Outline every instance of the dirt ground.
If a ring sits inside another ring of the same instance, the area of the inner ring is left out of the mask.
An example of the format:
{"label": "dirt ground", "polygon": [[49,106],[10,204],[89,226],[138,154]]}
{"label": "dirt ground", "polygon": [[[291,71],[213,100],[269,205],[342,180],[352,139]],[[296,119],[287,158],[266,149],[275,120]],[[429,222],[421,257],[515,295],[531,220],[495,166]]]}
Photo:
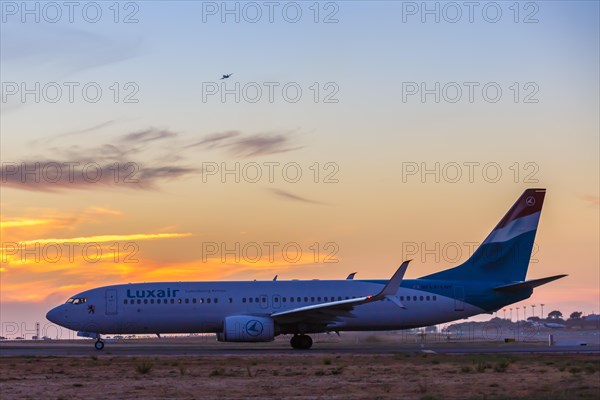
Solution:
{"label": "dirt ground", "polygon": [[0,392],[2,400],[17,399],[163,399],[167,398],[196,399],[236,399],[259,398],[312,399],[523,399],[598,399],[600,395],[600,355],[553,354],[549,355],[448,355],[417,353],[402,353],[387,355],[311,354],[307,352],[288,355],[219,357],[173,356],[147,357],[114,356],[105,354],[81,357],[1,357],[0,362]]}

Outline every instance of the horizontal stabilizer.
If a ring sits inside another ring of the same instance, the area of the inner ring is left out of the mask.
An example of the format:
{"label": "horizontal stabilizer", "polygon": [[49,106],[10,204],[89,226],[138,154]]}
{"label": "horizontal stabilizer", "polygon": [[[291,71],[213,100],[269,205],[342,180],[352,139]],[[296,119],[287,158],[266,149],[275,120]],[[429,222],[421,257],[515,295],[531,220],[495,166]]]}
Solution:
{"label": "horizontal stabilizer", "polygon": [[509,292],[514,291],[518,291],[526,289],[532,289],[539,286],[546,284],[553,281],[567,276],[566,274],[559,275],[543,278],[525,281],[512,284],[495,287],[494,290],[499,291],[505,291]]}

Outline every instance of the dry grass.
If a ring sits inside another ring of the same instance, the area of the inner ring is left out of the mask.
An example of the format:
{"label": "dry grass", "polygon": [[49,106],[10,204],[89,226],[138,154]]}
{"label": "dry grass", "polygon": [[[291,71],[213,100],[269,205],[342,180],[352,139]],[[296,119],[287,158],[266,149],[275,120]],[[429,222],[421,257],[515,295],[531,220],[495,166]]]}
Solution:
{"label": "dry grass", "polygon": [[109,398],[129,399],[200,398],[238,399],[242,398],[337,399],[501,399],[595,399],[600,391],[600,355],[445,355],[400,353],[392,355],[349,355],[297,353],[291,351],[289,355],[233,356],[176,356],[142,357],[116,356],[104,354],[92,357],[2,357],[0,364],[0,391],[3,399],[70,399]]}

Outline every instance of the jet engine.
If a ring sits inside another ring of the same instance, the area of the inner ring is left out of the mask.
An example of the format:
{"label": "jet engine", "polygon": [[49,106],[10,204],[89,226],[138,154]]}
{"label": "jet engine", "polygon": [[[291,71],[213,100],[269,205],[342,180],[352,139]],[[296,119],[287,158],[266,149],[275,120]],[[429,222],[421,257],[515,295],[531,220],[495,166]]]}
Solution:
{"label": "jet engine", "polygon": [[237,316],[229,316],[224,319],[223,332],[217,334],[217,340],[225,342],[262,342],[274,340],[274,320],[268,317],[260,317],[243,315]]}

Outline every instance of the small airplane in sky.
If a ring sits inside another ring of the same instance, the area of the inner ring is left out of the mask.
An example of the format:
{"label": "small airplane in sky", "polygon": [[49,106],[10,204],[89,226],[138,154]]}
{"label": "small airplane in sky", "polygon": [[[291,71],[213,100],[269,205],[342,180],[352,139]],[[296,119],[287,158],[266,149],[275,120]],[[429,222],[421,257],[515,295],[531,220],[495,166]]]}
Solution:
{"label": "small airplane in sky", "polygon": [[77,331],[79,336],[96,338],[95,348],[100,350],[105,346],[100,335],[107,334],[216,333],[217,340],[227,342],[270,342],[278,335],[292,335],[290,343],[294,349],[309,349],[312,345],[311,333],[408,329],[445,323],[484,313],[491,314],[509,305],[529,298],[535,288],[566,276],[562,275],[526,280],[527,273],[546,189],[527,189],[467,261],[460,265],[416,279],[403,279],[410,261],[404,261],[389,280],[356,280],[352,274],[345,280],[290,280],[207,282],[173,282],[122,284],[91,289],[75,295],[48,312],[46,318],[53,323]]}
{"label": "small airplane in sky", "polygon": [[229,73],[231,74],[226,74],[222,75],[222,78],[220,78],[221,80],[230,78],[233,74],[234,73]]}

